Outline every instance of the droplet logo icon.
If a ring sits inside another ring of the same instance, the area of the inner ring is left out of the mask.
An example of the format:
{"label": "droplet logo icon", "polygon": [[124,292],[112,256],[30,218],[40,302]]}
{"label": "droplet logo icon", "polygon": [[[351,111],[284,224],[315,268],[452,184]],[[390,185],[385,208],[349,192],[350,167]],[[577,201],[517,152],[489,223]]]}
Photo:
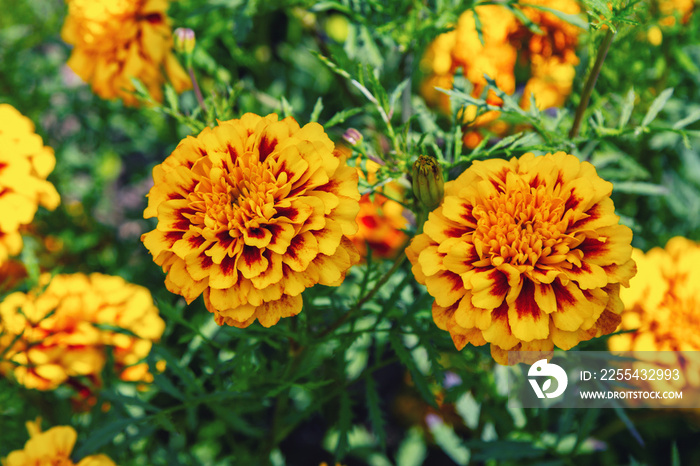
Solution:
{"label": "droplet logo icon", "polygon": [[[568,382],[566,372],[559,366],[552,363],[548,363],[546,359],[541,359],[533,364],[528,371],[528,379],[534,391],[538,398],[555,398],[561,396],[567,387]],[[541,389],[538,381],[529,377],[552,377],[557,380],[557,385],[555,391],[548,392],[552,385],[552,379],[549,378],[543,382]]]}

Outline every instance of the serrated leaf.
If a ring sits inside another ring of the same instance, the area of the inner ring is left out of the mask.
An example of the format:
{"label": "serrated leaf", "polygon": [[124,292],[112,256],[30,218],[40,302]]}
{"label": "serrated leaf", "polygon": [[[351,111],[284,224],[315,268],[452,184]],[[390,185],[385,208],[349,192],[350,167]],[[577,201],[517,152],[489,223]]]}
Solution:
{"label": "serrated leaf", "polygon": [[383,450],[386,448],[386,437],[385,422],[380,403],[380,399],[374,379],[370,375],[365,378],[367,402],[369,417],[373,433],[377,438]]}
{"label": "serrated leaf", "polygon": [[635,97],[635,93],[633,88],[631,88],[626,95],[624,100],[622,106],[618,128],[623,129],[628,123],[630,119],[634,106]]}
{"label": "serrated leaf", "polygon": [[313,122],[317,122],[320,115],[323,109],[322,97],[319,97],[316,102],[310,116],[310,121]]}
{"label": "serrated leaf", "polygon": [[424,376],[419,370],[412,356],[396,334],[392,333],[389,336],[389,341],[392,348],[399,358],[401,362],[409,371],[415,386],[423,399],[428,403],[435,408],[438,408],[435,398],[432,393]]}
{"label": "serrated leaf", "polygon": [[360,108],[350,108],[352,109],[343,110],[338,112],[329,119],[324,126],[325,128],[329,128],[343,123],[349,118],[354,115],[359,113],[363,110]]}
{"label": "serrated leaf", "polygon": [[696,121],[700,120],[700,109],[696,109],[696,110],[684,118],[680,120],[673,125],[673,129],[681,129],[695,122]]}
{"label": "serrated leaf", "polygon": [[341,391],[340,396],[340,402],[338,426],[338,431],[339,435],[335,453],[335,458],[338,460],[342,460],[347,453],[349,444],[348,439],[348,434],[350,430],[352,421],[352,410],[351,401],[347,391]]}
{"label": "serrated leaf", "polygon": [[674,91],[674,88],[667,88],[659,94],[659,95],[652,103],[641,124],[642,128],[648,126],[656,117],[666,104],[669,99],[672,95]]}
{"label": "serrated leaf", "polygon": [[610,19],[613,13],[604,0],[583,0],[585,6],[608,19]]}

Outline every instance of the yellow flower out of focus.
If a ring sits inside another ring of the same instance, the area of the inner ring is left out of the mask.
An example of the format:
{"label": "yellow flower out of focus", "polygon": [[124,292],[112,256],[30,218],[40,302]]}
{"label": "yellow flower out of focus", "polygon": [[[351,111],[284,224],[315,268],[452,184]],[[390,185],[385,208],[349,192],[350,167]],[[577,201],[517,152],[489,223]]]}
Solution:
{"label": "yellow flower out of focus", "polygon": [[142,235],[142,242],[167,274],[166,287],[191,302],[203,293],[205,305],[219,323],[245,328],[257,319],[265,328],[274,325],[282,318],[298,314],[302,308],[302,291],[316,284],[336,286],[343,281],[348,268],[359,261],[359,254],[348,237],[358,231],[355,219],[359,209],[358,175],[355,169],[347,165],[345,156],[336,150],[320,124],[310,123],[301,128],[291,116],[279,121],[277,115],[260,116],[249,113],[238,119],[222,122],[213,129],[206,128],[195,138],[189,137],[182,141],[170,156],[153,170],[154,184],[148,195],[148,206],[144,213],[145,218],[158,217],[157,229]]}
{"label": "yellow flower out of focus", "polygon": [[610,338],[609,343],[610,349],[614,351],[700,351],[700,335],[697,331],[700,326],[700,270],[697,265],[700,261],[700,244],[681,237],[675,237],[668,242],[665,249],[654,248],[645,254],[640,250],[635,249],[632,256],[637,264],[638,274],[630,283],[630,288],[622,291],[620,295],[625,307],[622,317],[621,330],[636,330],[635,332],[616,335]]}
{"label": "yellow flower out of focus", "polygon": [[19,230],[21,226],[32,222],[39,205],[54,210],[60,202],[60,197],[53,185],[46,179],[55,166],[54,150],[43,145],[42,138],[34,132],[34,124],[9,104],[0,104],[0,213],[0,265],[10,256],[19,254],[22,248],[22,240]]}
{"label": "yellow flower out of focus", "polygon": [[456,347],[461,350],[467,343],[479,346],[490,342],[492,355],[498,363],[507,364],[507,351],[550,351],[555,346],[567,350],[582,341],[613,332],[619,324],[622,305],[619,296],[620,285],[626,286],[635,272],[631,246],[632,232],[628,227],[620,225],[611,198],[612,184],[601,179],[592,165],[568,154],[559,152],[537,157],[531,153],[508,161],[496,159],[476,162],[454,181],[446,183],[444,201],[430,216],[424,227],[424,233],[415,237],[407,251],[416,278],[434,298],[433,317],[438,328],[449,331]]}
{"label": "yellow flower out of focus", "polygon": [[[99,375],[106,361],[105,347],[111,346],[115,361],[115,368],[122,380],[151,382],[152,377],[143,359],[149,354],[153,341],[158,340],[163,333],[165,325],[153,303],[150,292],[143,287],[129,283],[119,277],[94,273],[89,276],[82,274],[42,276],[40,285],[47,287],[40,293],[28,293],[16,292],[9,295],[0,303],[0,354],[4,353],[0,366],[0,374],[9,375],[28,388],[50,390],[66,382],[80,389],[85,389],[81,377],[99,385]],[[100,324],[125,329],[135,336],[99,327]]]}
{"label": "yellow flower out of focus", "polygon": [[678,18],[682,24],[686,24],[689,20],[695,7],[696,0],[658,0],[658,9],[661,16],[660,25],[667,27],[671,27],[675,25]]}
{"label": "yellow flower out of focus", "polygon": [[44,432],[41,431],[39,421],[25,423],[30,434],[30,438],[26,443],[24,449],[11,452],[2,462],[2,466],[36,466],[40,465],[81,466],[115,466],[114,462],[107,456],[102,454],[87,456],[76,464],[71,459],[71,454],[77,438],[77,432],[70,426],[56,426]]}
{"label": "yellow flower out of focus", "polygon": [[90,83],[95,93],[104,99],[122,98],[126,105],[135,105],[139,102],[133,94],[135,88],[130,79],[135,78],[143,83],[155,100],[162,101],[163,70],[177,93],[191,88],[191,82],[187,74],[180,65],[172,52],[173,42],[171,30],[166,13],[168,0],[66,0],[68,12],[62,31],[63,40],[74,46],[68,65],[85,81]]}
{"label": "yellow flower out of focus", "polygon": [[[466,11],[460,17],[454,30],[440,35],[428,48],[420,65],[428,75],[421,85],[422,94],[431,105],[438,106],[444,113],[450,113],[450,97],[434,88],[452,89],[454,75],[458,68],[462,69],[465,77],[473,85],[472,96],[480,97],[488,84],[484,75],[488,75],[506,94],[514,94],[517,84],[525,84],[520,106],[529,108],[531,94],[540,109],[561,106],[570,93],[575,73],[574,67],[579,61],[575,53],[580,29],[537,7],[551,8],[573,16],[581,12],[576,0],[536,0],[527,2],[530,6],[522,8],[523,14],[541,30],[542,34],[533,33],[506,7],[499,5],[482,5]],[[476,107],[469,106],[461,114],[462,119],[474,127],[485,126],[498,117],[498,111],[490,111],[476,117]],[[465,144],[473,148],[481,139],[480,134],[467,131],[464,138]],[[529,68],[529,77],[526,83],[516,83],[516,67]],[[491,91],[485,98],[491,105],[498,106],[503,102]],[[478,34],[475,13],[481,26],[482,38]],[[498,132],[505,128],[500,126],[492,130]]]}

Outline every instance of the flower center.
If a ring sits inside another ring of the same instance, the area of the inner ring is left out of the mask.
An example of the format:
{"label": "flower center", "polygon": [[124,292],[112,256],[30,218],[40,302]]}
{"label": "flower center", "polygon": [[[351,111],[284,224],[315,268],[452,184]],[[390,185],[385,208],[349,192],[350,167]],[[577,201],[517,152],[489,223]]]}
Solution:
{"label": "flower center", "polygon": [[499,266],[505,262],[515,265],[535,265],[541,257],[549,255],[561,240],[566,227],[563,217],[565,206],[564,200],[552,196],[544,186],[531,187],[522,180],[517,186],[509,186],[506,190],[490,197],[481,204],[474,207],[473,214],[478,223],[474,235],[474,245],[480,244],[480,256],[484,259],[490,259],[494,266]]}

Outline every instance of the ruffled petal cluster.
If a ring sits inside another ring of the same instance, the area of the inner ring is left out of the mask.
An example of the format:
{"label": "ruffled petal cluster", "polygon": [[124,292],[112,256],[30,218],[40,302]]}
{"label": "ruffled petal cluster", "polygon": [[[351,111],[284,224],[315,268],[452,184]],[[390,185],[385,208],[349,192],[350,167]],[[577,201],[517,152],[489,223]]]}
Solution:
{"label": "ruffled petal cluster", "polygon": [[56,208],[60,202],[60,197],[53,185],[45,179],[54,170],[55,160],[53,149],[43,145],[42,138],[34,132],[34,124],[9,104],[0,104],[0,213],[0,265],[10,256],[18,254],[22,248],[22,239],[20,233],[20,226],[31,224],[39,205],[52,210]]}
{"label": "ruffled petal cluster", "polygon": [[[78,387],[83,387],[81,380],[85,379],[99,385],[99,375],[106,361],[106,348],[111,347],[115,362],[115,369],[124,381],[151,381],[152,377],[143,359],[149,354],[153,341],[158,340],[164,331],[165,325],[153,303],[150,292],[143,287],[129,283],[119,277],[94,273],[89,276],[82,274],[42,276],[43,291],[29,294],[18,292],[8,295],[0,304],[0,354],[4,354],[0,366],[0,373],[10,375],[24,386],[41,390],[51,390],[66,382]],[[125,333],[113,328],[125,329]]]}
{"label": "ruffled petal cluster", "polygon": [[359,261],[359,255],[348,237],[358,231],[355,219],[359,209],[358,175],[355,169],[347,165],[344,156],[337,152],[320,124],[310,123],[301,128],[291,116],[279,121],[277,115],[260,116],[248,113],[237,119],[220,123],[213,129],[207,128],[195,138],[187,137],[163,163],[153,168],[154,185],[150,192],[145,218],[158,217],[157,229],[143,235],[141,240],[167,275],[165,283],[169,291],[182,295],[189,303],[203,293],[205,304],[219,325],[246,327],[256,320],[266,327],[276,324],[280,318],[298,314],[302,307],[301,292],[317,283],[336,287],[342,282],[349,267]]}
{"label": "ruffled petal cluster", "polygon": [[2,462],[2,466],[29,466],[46,465],[69,466],[117,466],[110,458],[101,454],[87,456],[76,464],[72,461],[71,456],[77,437],[76,431],[71,426],[56,426],[42,433],[39,422],[27,422],[27,429],[30,434],[30,439],[26,442],[24,449],[11,452]]}
{"label": "ruffled petal cluster", "polygon": [[625,307],[622,317],[621,330],[635,330],[637,331],[613,336],[609,341],[610,349],[617,351],[700,351],[700,307],[700,244],[681,237],[675,237],[668,241],[665,249],[657,247],[645,253],[635,248],[632,256],[637,264],[638,274],[630,283],[630,287],[619,294]]}
{"label": "ruffled petal cluster", "polygon": [[407,251],[416,278],[435,299],[432,317],[439,328],[449,331],[457,348],[462,349],[468,343],[480,346],[490,342],[493,359],[502,364],[507,363],[507,352],[516,350],[549,351],[555,346],[566,350],[585,340],[613,332],[619,324],[622,305],[619,296],[620,285],[627,286],[635,271],[631,245],[632,231],[619,223],[611,198],[612,184],[601,179],[590,163],[580,161],[575,156],[560,152],[543,156],[527,154],[509,161],[496,159],[476,162],[454,181],[446,183],[444,201],[430,216],[424,227],[424,233],[415,237]]}
{"label": "ruffled petal cluster", "polygon": [[[517,85],[525,85],[520,106],[528,109],[532,95],[539,109],[561,106],[570,93],[575,73],[574,67],[579,61],[575,51],[577,46],[580,29],[537,7],[549,8],[573,15],[580,13],[580,8],[575,0],[535,0],[522,9],[523,15],[540,28],[541,34],[535,34],[508,9],[500,5],[481,5],[467,11],[461,15],[454,30],[440,35],[429,47],[421,63],[427,75],[421,86],[422,94],[430,104],[436,105],[446,113],[450,113],[450,101],[448,96],[434,88],[450,89],[452,85],[455,72],[461,67],[466,78],[473,86],[472,95],[479,98],[488,84],[483,75],[489,75],[506,94],[514,94]],[[466,107],[461,117],[473,127],[485,126],[498,117],[498,112],[492,111],[476,117],[476,107]],[[465,145],[474,146],[482,139],[478,133],[466,132]],[[521,67],[527,69],[528,81],[516,83],[516,70]],[[488,103],[497,106],[503,102],[491,91],[486,97]],[[480,38],[477,27],[477,16],[481,31]]]}
{"label": "ruffled petal cluster", "polygon": [[700,307],[700,244],[682,237],[673,237],[664,249],[656,247],[645,253],[635,248],[631,256],[637,265],[638,273],[630,282],[630,287],[621,291],[620,296],[624,305],[620,329],[628,332],[612,336],[607,342],[611,351],[635,352],[635,359],[641,360],[632,364],[632,370],[639,369],[655,370],[662,369],[680,370],[680,376],[673,378],[662,377],[632,383],[646,390],[666,391],[688,389],[685,393],[686,397],[697,396],[700,385]]}
{"label": "ruffled petal cluster", "polygon": [[136,105],[138,101],[132,93],[136,90],[130,79],[136,78],[144,84],[155,100],[162,101],[162,86],[165,81],[164,73],[178,93],[190,88],[191,84],[189,77],[177,61],[172,51],[173,45],[172,33],[167,16],[168,0],[67,0],[68,12],[62,31],[62,38],[74,47],[67,65],[85,81],[90,83],[95,93],[105,99],[121,98],[128,105]]}

